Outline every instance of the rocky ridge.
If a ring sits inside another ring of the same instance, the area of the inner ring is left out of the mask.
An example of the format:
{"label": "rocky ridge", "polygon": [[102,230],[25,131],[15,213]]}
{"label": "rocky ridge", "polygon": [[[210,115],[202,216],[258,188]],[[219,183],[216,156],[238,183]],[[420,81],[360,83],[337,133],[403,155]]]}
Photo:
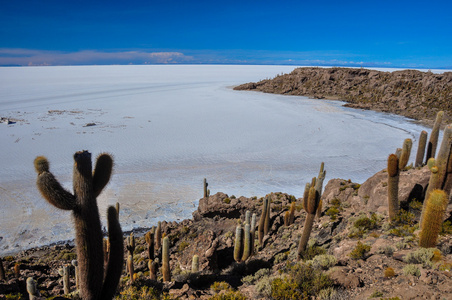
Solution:
{"label": "rocky ridge", "polygon": [[336,68],[305,67],[297,68],[290,73],[279,75],[272,79],[268,79],[253,83],[248,83],[236,86],[234,90],[250,90],[280,94],[305,96],[317,99],[341,100],[347,102],[346,106],[356,108],[372,110],[397,114],[424,122],[429,125],[433,124],[437,112],[441,110],[445,111],[447,116],[444,120],[446,124],[452,123],[452,72],[445,72],[441,74],[435,74],[431,72],[423,72],[415,70],[408,70],[389,72],[385,72],[373,70],[352,68]]}

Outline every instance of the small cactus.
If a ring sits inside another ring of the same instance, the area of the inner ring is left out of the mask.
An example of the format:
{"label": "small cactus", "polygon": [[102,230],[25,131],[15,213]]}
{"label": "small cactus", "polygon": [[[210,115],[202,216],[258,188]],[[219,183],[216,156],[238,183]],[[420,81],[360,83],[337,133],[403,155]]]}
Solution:
{"label": "small cactus", "polygon": [[158,264],[155,260],[153,260],[149,259],[148,266],[150,273],[150,279],[155,281],[156,279],[157,281]]}
{"label": "small cactus", "polygon": [[66,295],[70,293],[70,286],[69,267],[68,265],[64,265],[63,268],[63,273],[62,278],[63,276],[63,282],[64,294],[66,294]]}
{"label": "small cactus", "polygon": [[194,273],[198,273],[199,271],[199,256],[195,254],[192,259],[192,267],[191,272]]}
{"label": "small cactus", "polygon": [[133,282],[134,280],[134,271],[133,256],[129,254],[127,260],[127,271],[129,275],[130,281]]}
{"label": "small cactus", "polygon": [[256,222],[257,216],[254,212],[251,218],[251,228],[250,226],[251,232],[251,255],[254,255],[255,240],[256,236],[255,237],[256,226]]}
{"label": "small cactus", "polygon": [[316,212],[318,208],[319,200],[319,196],[315,186],[311,186],[309,190],[308,197],[306,205],[306,210],[307,214],[303,230],[302,236],[299,243],[298,252],[298,259],[302,259],[303,252],[305,252],[309,238],[312,228]]}
{"label": "small cactus", "polygon": [[294,202],[292,202],[289,210],[289,225],[293,224],[294,222],[295,217],[295,213],[296,203]]}
{"label": "small cactus", "polygon": [[399,175],[399,162],[397,157],[394,153],[388,156],[388,165],[387,169],[388,177],[388,184],[387,188],[388,192],[388,203],[389,217],[391,221],[397,216],[399,209],[398,193]]}
{"label": "small cactus", "polygon": [[37,300],[39,296],[39,293],[37,288],[37,284],[35,280],[31,277],[28,277],[26,281],[26,288],[29,295],[29,299],[32,300]]}
{"label": "small cactus", "polygon": [[251,255],[251,239],[250,224],[245,224],[244,228],[243,247],[243,254],[241,260],[242,261],[246,261]]}
{"label": "small cactus", "polygon": [[442,225],[443,219],[448,202],[448,198],[445,192],[441,190],[435,190],[430,193],[429,197],[426,202],[427,202],[425,213],[422,222],[421,231],[419,237],[419,246],[426,248],[431,248],[436,247],[437,239]]}
{"label": "small cactus", "polygon": [[20,278],[20,264],[18,263],[17,262],[14,266],[14,273],[16,278]]}
{"label": "small cactus", "polygon": [[403,170],[406,167],[410,157],[412,146],[412,140],[408,138],[406,139],[405,139],[403,144],[402,151],[399,161],[399,170]]}
{"label": "small cactus", "polygon": [[171,280],[171,274],[169,260],[169,241],[168,237],[164,237],[163,239],[162,248],[162,269],[163,281],[166,282],[170,282]]}
{"label": "small cactus", "polygon": [[420,135],[419,140],[418,148],[415,161],[415,167],[420,167],[423,165],[423,161],[424,157],[428,134],[426,131],[422,131]]}

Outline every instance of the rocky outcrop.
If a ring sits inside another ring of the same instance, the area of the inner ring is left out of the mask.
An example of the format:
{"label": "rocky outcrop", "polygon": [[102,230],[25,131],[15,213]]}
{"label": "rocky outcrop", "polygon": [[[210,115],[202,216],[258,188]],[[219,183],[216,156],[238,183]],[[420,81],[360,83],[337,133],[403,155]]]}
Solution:
{"label": "rocky outcrop", "polygon": [[237,90],[251,90],[281,94],[306,96],[317,99],[328,99],[341,100],[347,102],[346,106],[398,114],[432,124],[438,111],[442,110],[446,112],[446,116],[444,120],[446,124],[452,122],[452,72],[447,72],[440,74],[410,70],[387,72],[366,69],[305,67],[296,69],[289,74],[279,75],[272,79],[264,80],[254,83],[247,83],[233,88]]}

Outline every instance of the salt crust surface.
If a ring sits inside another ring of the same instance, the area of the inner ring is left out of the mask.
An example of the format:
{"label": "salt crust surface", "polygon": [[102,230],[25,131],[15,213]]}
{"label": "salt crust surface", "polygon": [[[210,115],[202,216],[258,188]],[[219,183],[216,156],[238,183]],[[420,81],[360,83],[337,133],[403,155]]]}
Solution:
{"label": "salt crust surface", "polygon": [[305,97],[276,95],[232,90],[232,86],[251,81],[256,81],[292,71],[295,67],[283,66],[157,65],[153,66],[95,66],[0,68],[0,116],[12,120],[14,124],[0,124],[1,149],[0,154],[0,256],[28,248],[72,238],[74,234],[70,213],[53,208],[41,197],[35,186],[36,174],[33,168],[33,159],[42,154],[50,160],[52,172],[67,189],[72,190],[72,154],[85,148],[95,156],[103,151],[113,154],[115,162],[114,174],[109,184],[97,200],[104,224],[107,205],[121,204],[120,220],[124,230],[155,225],[158,220],[172,221],[190,218],[202,193],[203,178],[207,178],[212,195],[220,190],[230,195],[263,196],[270,192],[287,192],[301,198],[305,183],[318,174],[320,163],[324,161],[328,180],[337,177],[360,182],[385,167],[387,156],[401,146],[405,138],[412,138],[415,154],[419,132],[427,129],[403,117],[342,107],[340,101],[313,100]]}

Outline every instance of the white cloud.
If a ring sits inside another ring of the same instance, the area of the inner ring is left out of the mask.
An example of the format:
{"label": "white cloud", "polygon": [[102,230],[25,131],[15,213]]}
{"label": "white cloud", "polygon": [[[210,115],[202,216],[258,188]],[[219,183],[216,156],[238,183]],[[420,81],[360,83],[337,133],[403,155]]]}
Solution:
{"label": "white cloud", "polygon": [[40,50],[14,49],[0,48],[0,66],[13,65],[73,65],[96,64],[156,64],[179,63],[188,63],[193,60],[193,56],[187,56],[180,52],[157,52],[135,51],[129,51],[107,52],[87,50],[75,52],[67,52]]}

